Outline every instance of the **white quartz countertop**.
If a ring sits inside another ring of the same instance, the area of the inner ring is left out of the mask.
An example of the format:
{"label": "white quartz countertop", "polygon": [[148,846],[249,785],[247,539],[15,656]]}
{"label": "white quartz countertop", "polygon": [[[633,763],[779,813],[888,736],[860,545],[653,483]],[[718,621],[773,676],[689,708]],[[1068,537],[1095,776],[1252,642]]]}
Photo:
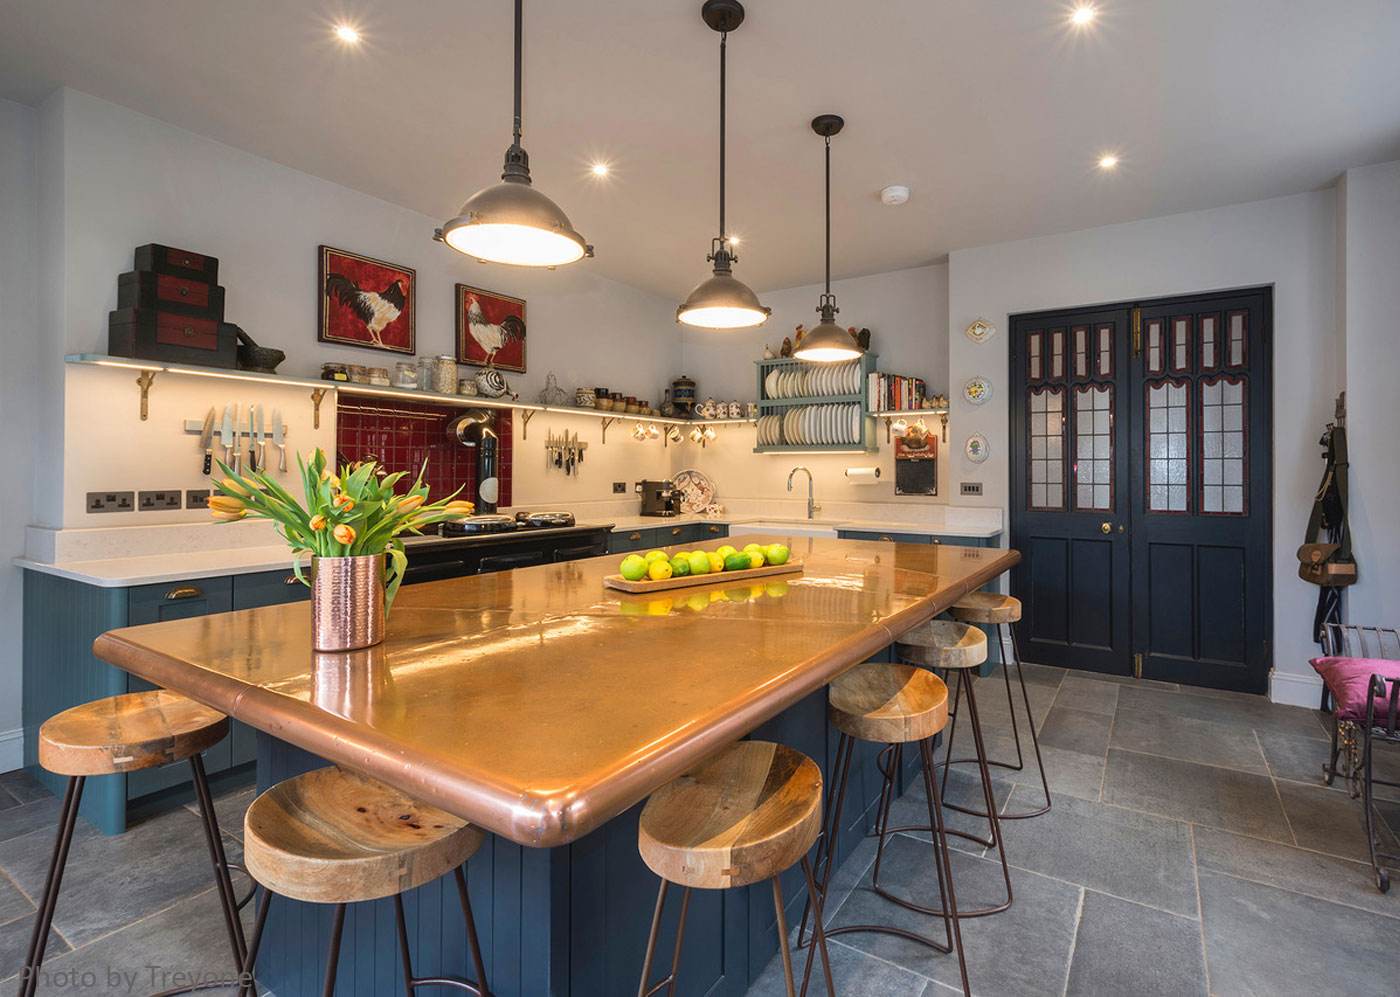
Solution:
{"label": "white quartz countertop", "polygon": [[[839,530],[857,530],[884,533],[897,533],[982,539],[998,536],[1003,531],[998,527],[951,526],[920,521],[833,519],[820,518],[812,521],[802,520],[803,524]],[[690,523],[725,524],[738,531],[745,523],[799,523],[796,518],[738,514],[710,517],[695,515],[681,515],[670,517],[613,517],[613,532],[619,532],[684,525]]]}

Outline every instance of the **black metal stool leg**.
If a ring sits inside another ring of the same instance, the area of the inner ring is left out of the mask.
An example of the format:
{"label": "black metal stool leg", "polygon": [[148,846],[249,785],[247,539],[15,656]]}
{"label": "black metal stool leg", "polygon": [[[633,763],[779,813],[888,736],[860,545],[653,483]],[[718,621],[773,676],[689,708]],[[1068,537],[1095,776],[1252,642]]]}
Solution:
{"label": "black metal stool leg", "polygon": [[483,958],[474,920],[465,876],[462,867],[458,866],[454,872],[465,923],[470,951],[479,994],[484,995],[490,994]]}
{"label": "black metal stool leg", "polygon": [[239,981],[238,997],[244,997],[245,993],[256,994],[255,975],[255,964],[272,897],[272,891],[265,889],[258,905],[254,928],[248,946]]}
{"label": "black metal stool leg", "polygon": [[936,777],[934,773],[935,763],[931,741],[925,740],[920,745],[926,790],[938,864],[941,898],[944,904],[945,929],[949,935],[950,947],[956,952],[964,995],[970,997],[970,989],[960,928],[960,913],[958,909],[952,875],[950,854]]}
{"label": "black metal stool leg", "polygon": [[[1013,659],[1017,669],[1028,724],[1045,800],[1045,805],[1036,809],[1015,813],[1004,813],[999,815],[999,820],[1009,820],[1027,819],[1041,815],[1051,810],[1052,802],[1044,764],[1038,741],[1034,718],[1024,677],[1024,673],[1014,628],[1014,624],[999,624],[999,638],[1002,626],[1008,630]],[[1013,733],[1017,730],[1014,711],[1012,715]],[[1018,760],[1020,750],[1018,737]],[[1007,667],[1004,661],[1003,668]]]}
{"label": "black metal stool leg", "polygon": [[343,929],[346,910],[346,903],[336,904],[334,912],[325,978],[321,997],[333,997],[335,988]]}
{"label": "black metal stool leg", "polygon": [[53,919],[58,895],[75,827],[86,776],[73,776],[68,779],[58,825],[53,852],[40,907],[38,911],[25,964],[21,971],[19,997],[33,997],[37,989],[37,981]]}
{"label": "black metal stool leg", "polygon": [[[780,952],[782,960],[787,997],[796,997],[795,983],[789,942],[787,934],[780,878],[776,875],[771,879]],[[817,929],[814,925],[814,937],[817,937]]]}
{"label": "black metal stool leg", "polygon": [[[825,822],[819,842],[815,866],[819,880],[819,893],[825,897],[834,861],[834,849],[854,748],[854,739],[843,732],[839,735],[836,756],[836,770],[831,774],[838,788],[834,803],[828,797],[828,811],[824,818]],[[804,907],[799,929],[798,948],[806,946],[805,934],[808,915],[811,911],[810,897]]]}
{"label": "black metal stool leg", "polygon": [[401,894],[396,894],[393,898],[395,910],[396,923],[400,952],[401,968],[405,984],[405,997],[413,997],[415,982],[412,971],[410,948],[403,903]]}
{"label": "black metal stool leg", "polygon": [[197,753],[190,757],[190,764],[220,901],[228,934],[235,967],[241,967],[246,956],[246,941],[229,871],[229,867],[201,755]]}
{"label": "black metal stool leg", "polygon": [[818,948],[821,953],[826,993],[829,997],[836,997],[832,978],[823,920],[824,916],[824,905],[821,895],[818,891],[811,864],[804,854],[801,864],[807,886],[807,904],[815,910],[814,927],[813,931],[815,943],[808,952],[801,993],[805,997],[811,972],[813,956]]}
{"label": "black metal stool leg", "polygon": [[691,890],[688,886],[683,891],[681,911],[677,929],[677,934],[670,974],[655,984],[648,987],[648,980],[650,975],[669,882],[663,879],[659,890],[637,997],[649,997],[665,987],[668,997],[674,994],[677,980],[686,925]]}

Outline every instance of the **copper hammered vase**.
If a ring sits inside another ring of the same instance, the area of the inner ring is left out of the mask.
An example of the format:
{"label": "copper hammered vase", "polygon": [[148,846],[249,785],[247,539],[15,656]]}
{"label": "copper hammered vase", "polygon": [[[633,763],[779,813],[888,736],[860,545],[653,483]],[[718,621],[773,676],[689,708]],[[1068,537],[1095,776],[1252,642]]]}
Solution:
{"label": "copper hammered vase", "polygon": [[384,640],[386,620],[384,568],[385,558],[380,554],[342,557],[313,557],[311,568],[311,598],[313,647],[319,651],[348,651],[377,645]]}

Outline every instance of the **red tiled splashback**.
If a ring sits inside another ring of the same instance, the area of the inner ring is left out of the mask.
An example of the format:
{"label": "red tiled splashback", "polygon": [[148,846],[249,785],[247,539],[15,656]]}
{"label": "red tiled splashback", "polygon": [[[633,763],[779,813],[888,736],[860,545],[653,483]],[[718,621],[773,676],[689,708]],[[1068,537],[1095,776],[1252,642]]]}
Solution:
{"label": "red tiled splashback", "polygon": [[[371,402],[342,398],[337,414],[337,449],[344,459],[352,462],[373,456],[390,471],[407,470],[411,479],[427,461],[424,479],[432,502],[462,488],[461,498],[476,500],[475,451],[447,438],[446,427],[462,410],[457,408],[382,400]],[[510,412],[498,411],[492,425],[499,439],[500,507],[511,503],[512,442]]]}

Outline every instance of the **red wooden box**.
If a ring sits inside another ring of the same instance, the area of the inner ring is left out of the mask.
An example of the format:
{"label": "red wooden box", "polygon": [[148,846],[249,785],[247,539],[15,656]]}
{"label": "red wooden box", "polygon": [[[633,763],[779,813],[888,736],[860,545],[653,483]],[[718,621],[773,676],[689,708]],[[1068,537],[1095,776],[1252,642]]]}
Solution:
{"label": "red wooden box", "polygon": [[199,280],[147,271],[134,271],[121,274],[118,279],[118,309],[143,308],[222,321],[224,317],[225,288]]}
{"label": "red wooden box", "polygon": [[112,355],[166,362],[228,368],[236,367],[236,326],[213,319],[179,314],[148,308],[126,308],[109,313],[109,334],[108,353]]}
{"label": "red wooden box", "polygon": [[218,283],[218,261],[215,257],[157,244],[149,244],[136,248],[134,255],[134,269],[201,281],[213,285]]}

